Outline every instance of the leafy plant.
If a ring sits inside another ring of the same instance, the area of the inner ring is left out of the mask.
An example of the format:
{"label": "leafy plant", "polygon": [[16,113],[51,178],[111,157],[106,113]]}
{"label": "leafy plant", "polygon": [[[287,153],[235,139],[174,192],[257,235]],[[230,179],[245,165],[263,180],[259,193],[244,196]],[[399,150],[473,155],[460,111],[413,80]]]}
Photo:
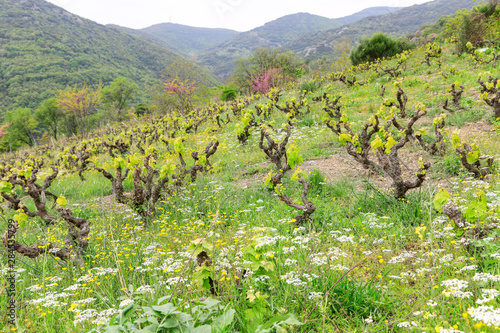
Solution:
{"label": "leafy plant", "polygon": [[351,52],[350,58],[354,66],[367,62],[373,62],[379,59],[392,57],[406,50],[411,49],[411,46],[400,41],[395,40],[382,33],[376,33],[369,39],[362,39],[359,46]]}
{"label": "leafy plant", "polygon": [[240,92],[236,87],[230,86],[225,86],[222,90],[220,98],[223,101],[231,101],[236,99],[240,93]]}
{"label": "leafy plant", "polygon": [[190,247],[188,247],[187,251],[196,257],[196,261],[198,266],[195,272],[192,277],[193,282],[196,287],[210,291],[212,295],[217,295],[218,292],[216,287],[216,283],[214,279],[214,270],[212,266],[213,263],[209,255],[213,250],[213,245],[205,240],[203,239],[197,239],[192,241]]}
{"label": "leafy plant", "polygon": [[135,95],[139,89],[137,85],[124,77],[119,77],[114,80],[109,86],[105,87],[100,91],[100,95],[102,104],[110,109],[116,113],[116,117],[118,121],[123,121],[123,112],[128,108],[130,101],[134,99]]}
{"label": "leafy plant", "polygon": [[425,63],[430,67],[431,65],[430,60],[431,62],[431,58],[437,58],[441,57],[442,53],[442,48],[438,45],[435,43],[428,43],[425,48],[425,60],[421,63]]}
{"label": "leafy plant", "polygon": [[[76,259],[79,264],[83,266],[83,254],[89,243],[90,221],[84,218],[75,217],[70,209],[66,208],[67,200],[63,197],[58,198],[48,190],[60,172],[55,166],[51,166],[52,173],[47,176],[41,185],[37,183],[43,170],[44,162],[40,159],[29,159],[24,164],[18,163],[17,168],[10,165],[2,165],[0,169],[0,196],[9,203],[9,207],[18,213],[14,216],[15,223],[14,227],[6,231],[3,240],[4,245],[24,256],[34,258],[47,253],[64,260]],[[47,224],[53,224],[59,218],[56,214],[49,212],[47,197],[54,199],[54,205],[57,204],[56,210],[61,218],[67,223],[68,232],[63,246],[51,241],[46,244],[41,244],[26,246],[15,240],[18,229],[25,228],[29,217],[33,218],[38,217]],[[20,200],[26,195],[35,207],[35,211],[26,207],[25,200]],[[8,245],[8,239],[14,240]]]}
{"label": "leafy plant", "polygon": [[480,97],[490,106],[493,108],[494,114],[494,120],[500,118],[500,81],[498,78],[494,78],[490,76],[488,82],[486,83],[479,77],[478,82],[481,86],[481,93]]}
{"label": "leafy plant", "polygon": [[[289,163],[287,145],[291,135],[291,126],[286,126],[286,134],[282,142],[279,144],[273,140],[266,129],[262,128],[259,144],[259,148],[265,152],[266,156],[276,167],[276,172],[273,176],[271,172],[266,179],[266,183],[269,187],[274,189],[281,181],[282,178],[286,172],[292,169],[291,164],[295,165],[299,163],[300,157],[295,154],[293,156],[294,161]],[[267,145],[263,142],[265,137]],[[297,151],[292,149],[293,153]]]}
{"label": "leafy plant", "polygon": [[[464,91],[464,87],[460,85],[460,82],[456,82],[451,85],[451,89],[447,89],[447,93],[451,94],[453,104],[456,110],[454,110],[448,106],[449,100],[448,98],[447,98],[443,107],[443,108],[451,113],[455,112],[457,110],[464,110],[465,108],[459,104],[463,93]],[[459,90],[456,89],[457,85],[461,89]]]}
{"label": "leafy plant", "polygon": [[407,51],[403,51],[399,56],[396,56],[396,64],[392,66],[383,66],[381,62],[379,61],[373,64],[373,67],[378,74],[379,72],[379,75],[388,74],[390,75],[390,77],[396,78],[400,76],[402,74],[402,70],[406,67],[406,63],[408,59],[408,55]]}
{"label": "leafy plant", "polygon": [[423,149],[432,155],[438,154],[443,155],[446,150],[446,146],[443,135],[441,131],[442,131],[446,124],[446,114],[442,114],[441,116],[437,117],[433,120],[433,125],[436,138],[431,144],[426,143],[422,136],[426,134],[426,131],[423,129],[419,129],[415,135]]}
{"label": "leafy plant", "polygon": [[302,92],[310,92],[314,93],[315,91],[319,89],[320,86],[318,82],[314,80],[310,80],[302,83],[301,82],[300,89]]}
{"label": "leafy plant", "polygon": [[241,144],[245,144],[251,136],[253,132],[253,126],[257,126],[256,118],[252,109],[246,109],[242,111],[243,113],[241,119],[241,123],[236,124],[236,132],[238,140]]}
{"label": "leafy plant", "polygon": [[[398,153],[409,141],[409,139],[414,133],[414,123],[427,114],[424,107],[420,105],[414,115],[408,122],[405,128],[400,124],[394,113],[386,115],[383,108],[365,124],[359,134],[355,134],[346,115],[341,113],[338,107],[333,110],[326,105],[325,111],[329,117],[325,117],[326,124],[338,137],[340,142],[344,144],[348,153],[366,169],[372,170],[376,172],[382,172],[393,180],[392,189],[394,197],[400,199],[405,198],[406,192],[411,189],[420,187],[425,179],[427,171],[430,167],[430,163],[424,163],[421,159],[419,162],[420,168],[416,175],[416,179],[412,181],[404,180],[402,176],[401,163]],[[385,116],[388,121],[386,125],[382,128],[380,125],[380,117]],[[378,162],[375,162],[370,156],[370,148],[372,148]],[[397,132],[393,133],[388,130],[393,126],[396,128]]]}
{"label": "leafy plant", "polygon": [[288,121],[288,125],[291,126],[302,116],[309,113],[311,110],[307,99],[303,98],[298,101],[293,97],[289,98],[291,99],[287,99],[284,103],[274,103],[274,106],[279,110],[285,113],[286,117]]}
{"label": "leafy plant", "polygon": [[[494,209],[490,209],[486,194],[484,190],[476,190],[474,194],[473,198],[452,198],[451,194],[446,190],[441,189],[435,196],[434,201],[434,206],[436,210],[446,215],[455,225],[458,236],[465,237],[469,240],[480,240],[486,238],[489,232],[498,228],[498,212]],[[457,200],[461,201],[460,206],[457,206]]]}
{"label": "leafy plant", "polygon": [[[471,173],[477,178],[483,178],[492,173],[493,173],[494,163],[493,165],[494,159],[490,156],[483,156],[480,151],[479,147],[475,144],[470,145],[466,143],[462,143],[460,138],[457,134],[453,134],[452,137],[453,147],[456,151],[460,158],[462,165]],[[482,163],[483,160],[487,163]]]}
{"label": "leafy plant", "polygon": [[408,101],[408,98],[405,92],[402,90],[400,81],[396,83],[398,84],[394,84],[398,87],[398,90],[396,94],[397,104],[394,99],[388,99],[384,101],[384,105],[388,107],[392,107],[394,106],[398,108],[399,109],[399,113],[401,118],[406,118],[406,105]]}
{"label": "leafy plant", "polygon": [[307,197],[310,187],[310,183],[308,179],[306,174],[298,168],[291,177],[292,181],[298,181],[302,186],[302,191],[300,196],[302,204],[297,203],[292,200],[289,196],[285,194],[284,189],[282,184],[280,184],[274,189],[280,199],[284,202],[290,207],[294,208],[302,212],[302,213],[294,217],[292,220],[297,226],[299,226],[309,219],[312,214],[316,211],[316,207]]}
{"label": "leafy plant", "polygon": [[189,312],[183,312],[179,310],[171,303],[161,304],[168,296],[158,299],[158,305],[140,307],[134,304],[130,304],[111,320],[105,327],[92,329],[89,333],[95,333],[100,332],[107,333],[118,332],[129,333],[180,332],[203,333],[222,332],[228,332],[233,325],[235,314],[235,310],[228,305],[222,306],[220,301],[208,298],[201,302],[193,301],[193,306]]}

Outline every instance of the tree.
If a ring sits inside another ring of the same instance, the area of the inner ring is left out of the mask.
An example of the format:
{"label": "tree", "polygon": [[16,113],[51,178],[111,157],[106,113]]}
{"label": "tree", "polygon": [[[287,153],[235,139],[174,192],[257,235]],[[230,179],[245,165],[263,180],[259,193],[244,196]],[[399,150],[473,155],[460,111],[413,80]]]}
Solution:
{"label": "tree", "polygon": [[238,96],[240,93],[240,91],[235,87],[231,85],[229,85],[224,87],[223,86],[222,91],[220,96],[220,100],[224,101],[228,101],[235,100]]}
{"label": "tree", "polygon": [[255,79],[263,76],[270,71],[279,70],[282,74],[282,82],[285,82],[289,79],[297,77],[303,63],[295,55],[292,51],[284,51],[280,49],[258,48],[253,53],[252,57],[238,60],[237,68],[235,69],[234,82],[241,88],[249,89],[252,82],[255,82]]}
{"label": "tree", "polygon": [[138,86],[124,77],[117,77],[109,86],[102,89],[100,94],[102,104],[115,112],[117,116],[118,121],[122,121],[122,115],[124,110],[128,108],[130,102],[134,97],[138,90]]}
{"label": "tree", "polygon": [[1,126],[0,127],[0,139],[1,139],[7,135],[9,133],[5,130],[12,124],[9,123],[7,123]]}
{"label": "tree", "polygon": [[270,89],[278,86],[283,83],[290,82],[288,81],[294,80],[285,74],[283,74],[283,70],[279,68],[272,68],[262,73],[260,73],[256,76],[250,78],[249,84],[253,91],[262,93],[263,94],[267,94]]}
{"label": "tree", "polygon": [[212,94],[207,86],[213,83],[209,74],[198,66],[193,61],[186,59],[181,59],[168,66],[163,72],[163,84],[151,87],[150,92],[151,99],[153,100],[152,109],[164,114],[175,110],[181,113],[189,113],[196,105],[206,103]]}
{"label": "tree", "polygon": [[165,89],[167,94],[174,97],[172,101],[175,108],[182,114],[187,114],[192,110],[193,106],[193,101],[196,90],[195,82],[184,81],[180,81],[176,78],[170,82],[164,83]]}
{"label": "tree", "polygon": [[9,131],[5,137],[8,142],[10,143],[12,148],[15,149],[25,144],[30,146],[34,146],[36,142],[35,139],[35,130],[38,124],[34,118],[30,109],[26,108],[21,108],[14,111],[8,111],[6,114],[6,119],[7,123],[10,123]]}
{"label": "tree", "polygon": [[57,139],[59,132],[59,128],[62,122],[63,122],[64,114],[60,109],[57,98],[51,98],[42,102],[38,109],[35,112],[34,116],[37,121],[42,128],[46,129],[53,138]]}
{"label": "tree", "polygon": [[359,46],[351,52],[350,58],[353,65],[358,65],[362,63],[375,61],[379,59],[392,57],[406,50],[411,49],[412,46],[403,42],[392,39],[383,33],[376,33],[369,39],[362,39]]}
{"label": "tree", "polygon": [[186,81],[190,83],[194,82],[196,86],[200,87],[205,86],[212,86],[215,82],[215,81],[206,70],[200,67],[192,60],[183,58],[178,60],[174,62],[164,70],[162,74],[163,82],[168,82],[176,79],[181,82],[186,82]]}
{"label": "tree", "polygon": [[100,94],[101,88],[99,85],[95,90],[85,84],[79,89],[75,84],[75,86],[64,91],[58,91],[57,96],[57,101],[60,108],[67,118],[68,132],[74,134],[80,133],[81,134],[86,134],[90,129],[90,116],[96,113],[100,103]]}

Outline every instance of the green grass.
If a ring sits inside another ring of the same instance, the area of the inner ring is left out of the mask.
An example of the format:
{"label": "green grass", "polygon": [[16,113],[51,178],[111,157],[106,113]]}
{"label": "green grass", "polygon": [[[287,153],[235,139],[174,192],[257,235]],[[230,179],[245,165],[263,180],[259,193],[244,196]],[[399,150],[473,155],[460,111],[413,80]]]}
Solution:
{"label": "green grass", "polygon": [[[496,332],[495,326],[486,326],[484,320],[472,317],[470,308],[477,308],[485,289],[499,289],[499,281],[480,282],[473,278],[476,273],[500,274],[498,256],[498,232],[490,234],[491,242],[466,248],[462,243],[461,231],[435,209],[433,201],[440,183],[451,192],[455,200],[466,206],[485,193],[488,201],[487,215],[498,219],[499,182],[496,175],[482,183],[468,178],[450,144],[451,131],[478,120],[490,122],[491,108],[468,91],[478,86],[476,73],[491,70],[491,66],[476,65],[469,59],[457,59],[447,47],[443,69],[453,66],[457,68],[456,74],[445,79],[435,63],[429,68],[424,63],[422,50],[413,51],[401,85],[409,97],[407,111],[411,115],[419,103],[425,103],[430,114],[417,126],[427,126],[430,133],[425,140],[433,140],[432,119],[444,112],[441,107],[446,89],[457,79],[467,88],[463,101],[467,109],[448,116],[447,151],[444,156],[431,157],[424,153],[422,158],[434,161],[423,187],[409,192],[406,200],[396,200],[391,195],[388,182],[380,187],[379,175],[364,176],[351,169],[342,178],[329,179],[325,170],[314,170],[307,175],[311,185],[307,196],[317,208],[310,220],[298,227],[291,222],[298,211],[285,205],[262,181],[274,169],[258,146],[260,135],[257,127],[246,145],[240,145],[236,138],[236,119],[221,130],[209,121],[199,133],[185,136],[184,146],[198,151],[215,135],[221,144],[212,161],[215,170],[171,192],[157,203],[157,213],[147,220],[125,206],[111,207],[100,198],[111,195],[111,183],[96,171],[86,172],[84,182],[75,173],[58,177],[49,190],[57,196],[64,195],[75,215],[91,220],[90,244],[85,254],[83,267],[47,255],[34,259],[18,257],[19,276],[17,280],[18,332],[86,332],[92,329],[101,330],[128,300],[138,306],[150,307],[171,302],[180,312],[196,316],[193,308],[210,298],[219,300],[221,307],[213,305],[213,316],[217,317],[234,308],[234,317],[223,332],[255,332],[259,325],[278,325],[290,332],[435,332],[454,325],[462,332]],[[298,120],[289,143],[298,145],[305,161],[345,153],[337,137],[324,125],[322,104],[310,101],[312,96],[342,94],[343,109],[356,132],[386,99],[395,97],[394,80],[368,71],[354,73],[360,81],[370,80],[369,85],[351,88],[339,82],[325,82],[309,96],[312,112]],[[54,243],[63,245],[67,227],[61,220],[48,227],[36,219],[29,219],[26,226],[18,231],[17,240],[25,245]],[[498,133],[473,133],[465,140],[476,141],[484,154],[499,154]],[[192,257],[193,241],[206,237],[201,244],[213,262],[209,268],[199,268]],[[284,191],[299,203],[301,185],[291,179],[291,172],[283,178]],[[125,319],[131,324],[147,311],[137,306]],[[448,284],[451,279],[467,281],[467,287],[452,291]],[[286,120],[282,113],[275,110],[271,119],[279,129]],[[161,147],[157,164],[167,163],[174,158]],[[101,155],[100,163],[112,171],[113,160]],[[219,293],[213,296],[207,287],[209,275]],[[286,91],[280,101],[299,96],[298,91]],[[412,156],[423,151],[420,146],[404,148]],[[499,308],[498,297],[484,304]],[[5,217],[16,215],[3,203]],[[200,285],[198,273],[204,269],[208,272]],[[387,87],[386,97],[379,96],[382,83]],[[132,190],[132,180],[126,180],[125,191]],[[94,312],[86,320],[82,315],[91,308]],[[474,224],[480,227],[491,220],[485,219]],[[3,259],[1,269],[5,275],[7,261]],[[25,197],[29,210],[35,206]],[[5,231],[7,221],[1,220],[0,224]],[[1,303],[0,310],[5,312],[6,303]],[[251,103],[266,103],[264,98]],[[168,317],[158,313],[160,321]],[[98,320],[96,313],[102,313],[102,320]]]}

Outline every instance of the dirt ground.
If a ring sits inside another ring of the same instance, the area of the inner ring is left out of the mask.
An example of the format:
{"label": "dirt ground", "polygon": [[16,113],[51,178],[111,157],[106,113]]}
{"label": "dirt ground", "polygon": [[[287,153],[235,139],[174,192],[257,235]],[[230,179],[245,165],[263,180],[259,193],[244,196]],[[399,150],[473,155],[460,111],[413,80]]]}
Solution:
{"label": "dirt ground", "polygon": [[[337,148],[328,158],[311,160],[306,161],[301,165],[301,169],[307,172],[315,170],[319,170],[325,177],[327,183],[333,183],[343,178],[348,177],[359,181],[360,185],[362,180],[369,180],[372,185],[382,190],[386,191],[391,185],[391,180],[382,176],[365,169],[349,155],[347,153],[344,148]],[[424,157],[422,151],[415,152],[405,148],[401,153],[402,161],[403,175],[404,179],[413,180],[419,168],[419,159],[422,158],[434,165],[435,160],[426,153]],[[488,136],[490,133],[495,131],[494,126],[483,121],[466,124],[457,130],[461,138],[465,140],[475,137]],[[237,182],[237,187],[244,188],[256,183],[263,182],[267,174],[260,173],[251,175],[245,174],[246,170],[243,170],[239,180]],[[423,184],[432,188],[443,188],[450,189],[449,179],[432,177],[432,165],[429,174],[429,179]],[[260,165],[270,165],[269,161]],[[449,131],[453,132],[454,128]]]}

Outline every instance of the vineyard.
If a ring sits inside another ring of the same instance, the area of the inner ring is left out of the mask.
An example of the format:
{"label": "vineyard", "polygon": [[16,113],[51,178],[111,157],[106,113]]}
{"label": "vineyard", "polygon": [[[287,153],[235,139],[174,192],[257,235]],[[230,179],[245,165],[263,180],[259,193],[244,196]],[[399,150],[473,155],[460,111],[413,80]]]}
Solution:
{"label": "vineyard", "polygon": [[[498,332],[500,325],[500,251],[498,225],[500,218],[500,186],[498,179],[500,119],[500,50],[493,48],[478,50],[469,44],[463,54],[456,54],[453,43],[443,45],[429,44],[393,57],[315,78],[305,84],[290,82],[285,87],[227,102],[214,103],[188,113],[143,118],[115,127],[103,127],[82,139],[63,138],[49,145],[2,155],[0,167],[0,187],[3,243],[16,251],[17,327],[5,325],[4,332],[372,332]],[[1,273],[8,275],[6,251]],[[15,226],[7,230],[8,220],[13,219]]]}

